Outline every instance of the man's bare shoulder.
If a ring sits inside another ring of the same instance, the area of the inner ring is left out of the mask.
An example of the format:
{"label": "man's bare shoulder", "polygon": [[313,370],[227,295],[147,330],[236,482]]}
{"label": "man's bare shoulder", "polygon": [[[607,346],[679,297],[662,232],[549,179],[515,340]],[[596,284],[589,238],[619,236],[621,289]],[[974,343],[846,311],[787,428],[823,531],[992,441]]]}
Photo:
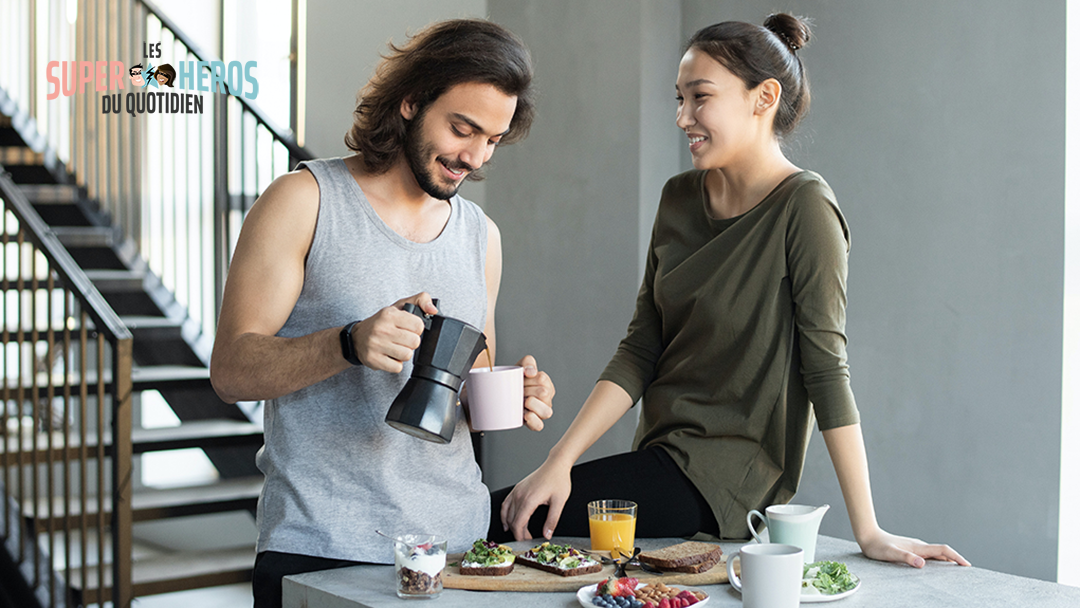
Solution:
{"label": "man's bare shoulder", "polygon": [[302,260],[306,254],[314,235],[319,213],[319,188],[315,177],[307,169],[300,169],[278,177],[266,189],[251,208],[244,221],[237,247],[237,253],[242,260],[249,250],[260,256],[268,254],[272,256],[293,255]]}
{"label": "man's bare shoulder", "polygon": [[301,168],[280,176],[273,181],[261,195],[256,203],[256,207],[269,207],[283,211],[302,212],[317,212],[319,200],[319,186],[314,176],[309,170]]}

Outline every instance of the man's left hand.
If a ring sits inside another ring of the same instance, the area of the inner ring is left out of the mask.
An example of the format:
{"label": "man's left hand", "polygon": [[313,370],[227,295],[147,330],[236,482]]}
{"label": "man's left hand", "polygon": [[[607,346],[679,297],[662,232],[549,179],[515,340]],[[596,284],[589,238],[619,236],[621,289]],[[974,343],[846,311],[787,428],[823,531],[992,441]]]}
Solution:
{"label": "man's left hand", "polygon": [[543,430],[544,425],[543,421],[551,417],[553,413],[552,401],[556,391],[554,386],[548,374],[539,370],[534,357],[527,355],[516,364],[524,368],[524,422],[527,427],[535,431]]}

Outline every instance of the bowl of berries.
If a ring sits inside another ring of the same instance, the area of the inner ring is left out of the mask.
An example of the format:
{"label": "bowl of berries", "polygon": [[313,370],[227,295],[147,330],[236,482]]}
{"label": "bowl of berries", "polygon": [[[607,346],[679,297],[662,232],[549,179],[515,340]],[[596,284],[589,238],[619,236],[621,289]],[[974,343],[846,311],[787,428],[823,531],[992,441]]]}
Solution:
{"label": "bowl of berries", "polygon": [[599,584],[582,587],[577,593],[578,602],[585,608],[679,608],[706,603],[709,596],[699,589],[670,587],[662,583],[642,584],[635,577],[607,578]]}

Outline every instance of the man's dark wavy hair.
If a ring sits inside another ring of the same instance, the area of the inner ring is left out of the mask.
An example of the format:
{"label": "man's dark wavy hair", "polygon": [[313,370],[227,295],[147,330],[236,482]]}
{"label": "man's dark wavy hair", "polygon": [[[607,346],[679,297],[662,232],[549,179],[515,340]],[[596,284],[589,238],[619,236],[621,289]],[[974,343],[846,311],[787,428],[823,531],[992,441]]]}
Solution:
{"label": "man's dark wavy hair", "polygon": [[518,37],[504,28],[488,21],[477,19],[458,19],[436,23],[415,34],[400,48],[390,43],[390,53],[384,56],[373,77],[359,93],[353,125],[344,138],[348,148],[358,153],[366,170],[375,175],[385,173],[403,152],[408,121],[399,113],[402,100],[409,99],[418,106],[417,118],[423,115],[425,109],[441,95],[457,84],[470,83],[490,84],[504,94],[518,97],[516,109],[508,131],[501,139],[500,145],[511,144],[527,137],[535,112],[531,85],[533,70],[529,52]]}

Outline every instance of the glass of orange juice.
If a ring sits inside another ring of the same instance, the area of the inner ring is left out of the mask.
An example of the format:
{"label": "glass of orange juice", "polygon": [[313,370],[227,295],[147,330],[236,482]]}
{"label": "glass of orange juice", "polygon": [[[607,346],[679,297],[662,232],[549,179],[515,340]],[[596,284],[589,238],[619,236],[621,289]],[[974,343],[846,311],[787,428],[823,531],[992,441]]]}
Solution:
{"label": "glass of orange juice", "polygon": [[608,551],[616,558],[618,550],[631,556],[634,549],[636,521],[637,517],[637,504],[631,501],[623,500],[596,500],[588,503],[590,536],[592,551]]}

